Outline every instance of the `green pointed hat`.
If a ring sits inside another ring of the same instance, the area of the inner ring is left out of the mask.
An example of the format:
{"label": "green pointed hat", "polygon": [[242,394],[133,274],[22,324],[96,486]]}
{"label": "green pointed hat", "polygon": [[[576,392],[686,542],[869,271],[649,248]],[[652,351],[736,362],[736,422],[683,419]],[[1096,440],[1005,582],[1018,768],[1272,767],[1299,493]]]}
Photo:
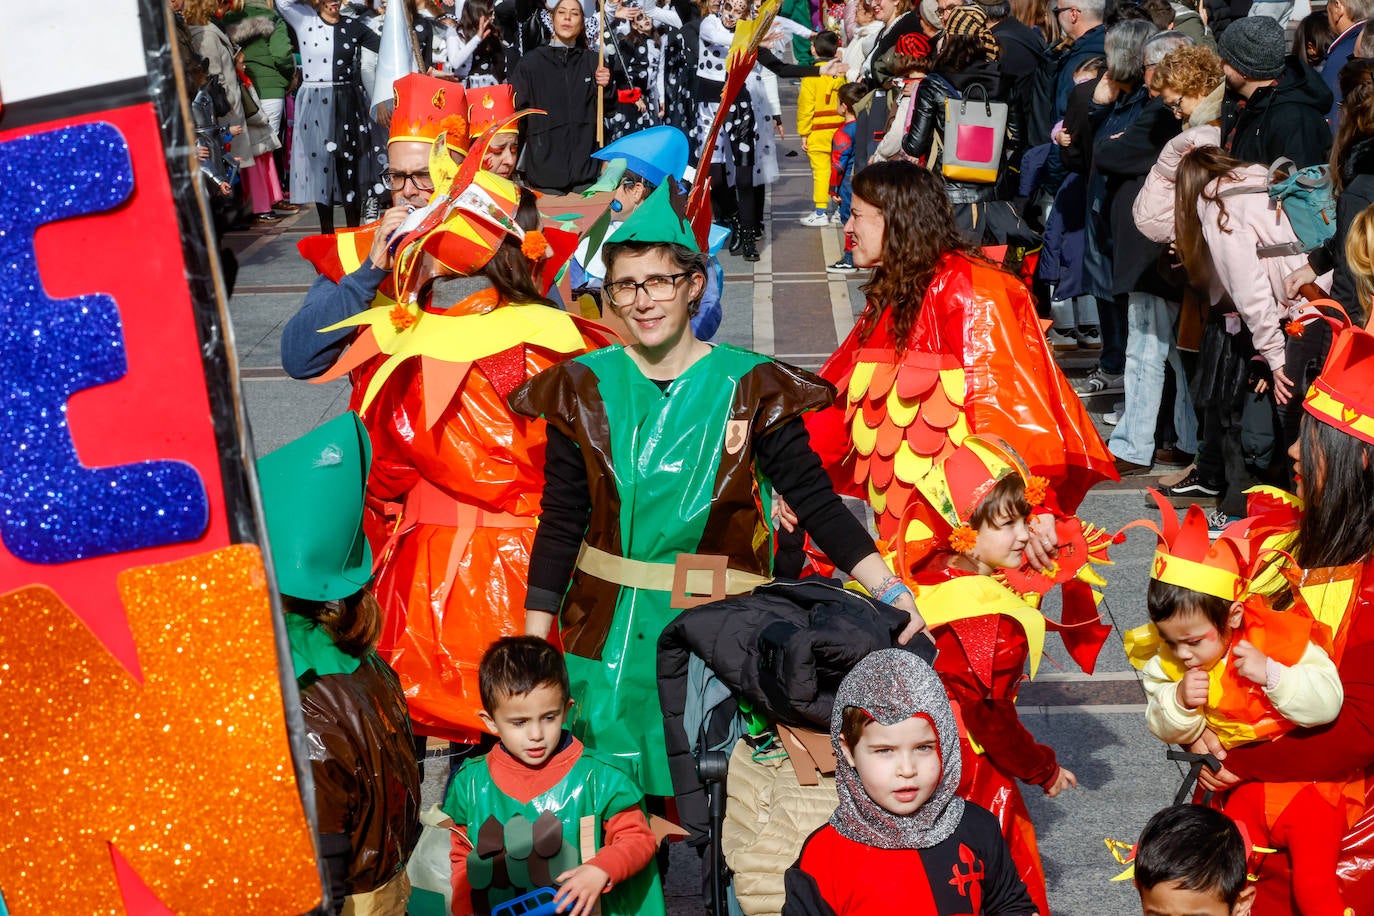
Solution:
{"label": "green pointed hat", "polygon": [[326,601],[348,597],[365,587],[371,579],[372,552],[362,530],[364,495],[371,459],[371,447],[368,435],[357,414],[350,411],[259,459],[257,467],[269,542],[280,593],[305,600]]}
{"label": "green pointed hat", "polygon": [[678,243],[694,251],[701,251],[690,227],[676,211],[672,204],[670,181],[657,187],[634,211],[609,239],[607,243],[645,242]]}

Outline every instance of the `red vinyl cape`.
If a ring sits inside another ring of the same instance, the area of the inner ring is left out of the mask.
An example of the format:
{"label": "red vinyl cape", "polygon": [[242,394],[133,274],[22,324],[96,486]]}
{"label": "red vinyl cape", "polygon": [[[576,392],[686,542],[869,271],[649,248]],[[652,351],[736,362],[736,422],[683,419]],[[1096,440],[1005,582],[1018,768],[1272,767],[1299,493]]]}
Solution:
{"label": "red vinyl cape", "polygon": [[[970,433],[1002,437],[1021,455],[1033,473],[1048,478],[1062,512],[1072,514],[1089,488],[1102,479],[1117,479],[1113,459],[1091,422],[1082,403],[1051,356],[1029,292],[1018,279],[991,264],[956,253],[945,254],[925,294],[904,355],[898,356],[891,334],[890,311],[884,311],[868,340],[861,339],[858,325],[819,372],[842,392],[835,407],[806,416],[813,446],[823,459],[839,491],[864,498],[869,495],[856,486],[850,465],[856,456],[844,420],[844,395],[861,350],[870,358],[874,351],[889,350],[892,363],[901,365],[935,356],[959,363],[965,373],[965,404]],[[942,419],[939,429],[950,428]]]}

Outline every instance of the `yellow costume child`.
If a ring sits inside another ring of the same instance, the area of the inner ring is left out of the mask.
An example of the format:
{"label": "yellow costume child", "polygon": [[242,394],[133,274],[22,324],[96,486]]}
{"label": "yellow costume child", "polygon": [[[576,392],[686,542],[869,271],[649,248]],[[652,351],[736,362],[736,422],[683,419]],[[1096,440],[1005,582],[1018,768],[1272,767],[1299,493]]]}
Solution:
{"label": "yellow costume child", "polygon": [[[829,225],[828,209],[830,201],[831,147],[835,132],[845,124],[845,117],[840,113],[838,93],[845,80],[842,76],[818,75],[801,79],[797,111],[797,130],[804,143],[813,175],[813,200],[815,211],[801,220],[803,225],[814,226]],[[820,32],[812,39],[812,53],[818,62],[827,62],[835,58],[838,48],[838,38],[834,32]]]}

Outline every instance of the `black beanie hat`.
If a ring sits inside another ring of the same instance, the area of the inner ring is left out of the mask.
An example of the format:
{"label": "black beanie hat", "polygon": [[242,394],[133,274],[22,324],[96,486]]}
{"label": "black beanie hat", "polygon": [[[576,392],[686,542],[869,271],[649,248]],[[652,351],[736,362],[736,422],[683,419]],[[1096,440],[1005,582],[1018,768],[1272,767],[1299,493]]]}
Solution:
{"label": "black beanie hat", "polygon": [[1230,23],[1219,39],[1218,51],[1221,58],[1244,77],[1253,80],[1277,79],[1284,71],[1286,52],[1284,28],[1270,16],[1248,16]]}

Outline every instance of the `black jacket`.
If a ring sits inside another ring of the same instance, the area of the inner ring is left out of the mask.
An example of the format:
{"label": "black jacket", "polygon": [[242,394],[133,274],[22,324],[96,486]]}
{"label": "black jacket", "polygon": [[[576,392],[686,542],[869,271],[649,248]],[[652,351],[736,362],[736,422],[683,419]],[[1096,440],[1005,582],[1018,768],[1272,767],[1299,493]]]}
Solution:
{"label": "black jacket", "polygon": [[568,48],[545,45],[534,49],[523,56],[511,75],[517,107],[542,109],[547,114],[530,116],[522,121],[522,170],[527,183],[538,189],[563,193],[594,182],[599,174],[599,162],[589,157],[596,148],[597,93],[599,89],[594,81],[598,54],[583,47]]}
{"label": "black jacket", "polygon": [[1110,198],[1108,213],[1112,246],[1112,294],[1117,297],[1133,291],[1148,292],[1168,298],[1177,298],[1178,291],[1166,283],[1156,268],[1164,246],[1146,239],[1137,229],[1132,212],[1134,201],[1165,144],[1180,132],[1180,122],[1158,97],[1150,98],[1146,92],[1139,101],[1139,113],[1123,131],[1114,135],[1098,135],[1094,143],[1093,166],[1107,178],[1106,188]]}
{"label": "black jacket", "polygon": [[1229,89],[1223,103],[1221,131],[1225,146],[1232,155],[1244,161],[1268,165],[1282,157],[1290,158],[1300,167],[1319,164],[1328,160],[1332,139],[1326,116],[1333,103],[1333,95],[1318,73],[1302,59],[1291,54],[1276,85],[1258,88],[1247,101]]}
{"label": "black jacket", "polygon": [[[1012,99],[1012,87],[996,62],[987,62],[974,65],[957,74],[932,73],[921,82],[914,100],[910,126],[903,140],[903,151],[914,157],[926,156],[931,152],[933,138],[938,135],[943,139],[946,123],[945,109],[948,98],[967,98],[971,87],[979,86],[986,92],[988,100],[1009,103],[1007,134],[1004,140],[1001,167],[1014,160],[1022,135],[1020,106]],[[953,205],[996,200],[997,183],[966,182],[945,178],[947,196]],[[944,148],[934,165],[944,162]]]}
{"label": "black jacket", "polygon": [[1322,246],[1309,254],[1309,263],[1318,274],[1334,270],[1330,296],[1343,306],[1355,324],[1364,326],[1366,313],[1359,299],[1355,282],[1347,261],[1344,243],[1355,216],[1374,204],[1374,136],[1360,139],[1352,143],[1341,168],[1342,189],[1337,199],[1337,222],[1334,236]]}
{"label": "black jacket", "polygon": [[[731,689],[733,700],[716,709],[701,727],[708,747],[724,739],[740,700],[747,700],[758,713],[774,721],[828,732],[834,695],[845,674],[862,658],[876,649],[890,648],[910,620],[905,613],[840,587],[834,580],[812,578],[803,580],[778,580],[749,594],[703,605],[681,614],[661,634],[658,646],[658,687],[664,718],[666,747],[682,826],[690,830],[693,846],[706,842],[707,815],[705,798],[692,749],[699,736],[686,734],[684,711],[688,702],[688,672],[690,657],[697,656]],[[927,660],[933,659],[933,645],[919,636],[911,642],[931,648]]]}
{"label": "black jacket", "polygon": [[1047,56],[1047,43],[1039,30],[1025,25],[1011,15],[991,26],[991,31],[997,40],[1001,51],[999,61],[1004,74],[1014,80],[1020,80],[1028,77],[1036,71]]}

